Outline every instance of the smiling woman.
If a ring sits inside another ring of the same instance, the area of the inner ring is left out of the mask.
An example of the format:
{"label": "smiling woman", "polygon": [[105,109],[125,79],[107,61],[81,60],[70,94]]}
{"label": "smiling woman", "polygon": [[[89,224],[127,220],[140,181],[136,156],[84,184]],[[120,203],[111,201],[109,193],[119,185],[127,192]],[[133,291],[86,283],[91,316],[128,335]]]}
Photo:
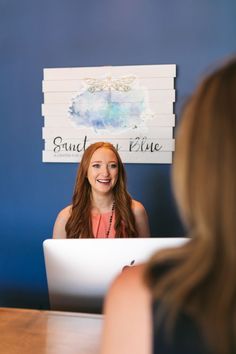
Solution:
{"label": "smiling woman", "polygon": [[144,207],[140,202],[133,200],[127,191],[126,186],[126,175],[124,167],[118,152],[112,144],[105,142],[98,142],[89,146],[85,151],[79,167],[72,202],[72,204],[63,209],[58,215],[53,230],[53,238],[104,238],[127,237],[149,237],[150,233],[148,219],[146,211]]}

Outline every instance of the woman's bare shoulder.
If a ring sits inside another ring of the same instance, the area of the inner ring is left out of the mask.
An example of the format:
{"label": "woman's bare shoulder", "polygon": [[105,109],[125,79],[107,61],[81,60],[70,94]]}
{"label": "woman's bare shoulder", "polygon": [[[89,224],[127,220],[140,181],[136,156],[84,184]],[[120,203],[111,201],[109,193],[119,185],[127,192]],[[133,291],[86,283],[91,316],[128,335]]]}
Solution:
{"label": "woman's bare shoulder", "polygon": [[59,218],[68,220],[69,216],[70,218],[72,207],[72,205],[68,205],[59,212],[57,218],[59,217]]}
{"label": "woman's bare shoulder", "polygon": [[71,214],[72,206],[73,205],[69,205],[61,210],[58,214],[54,225],[53,232],[53,238],[66,238],[66,235],[65,226]]}
{"label": "woman's bare shoulder", "polygon": [[136,236],[141,237],[149,237],[150,235],[150,230],[148,216],[143,204],[138,201],[134,200],[132,200],[132,210],[135,218],[137,233],[139,234]]}
{"label": "woman's bare shoulder", "polygon": [[132,209],[135,215],[136,214],[142,214],[146,212],[146,211],[142,203],[136,200],[132,199]]}

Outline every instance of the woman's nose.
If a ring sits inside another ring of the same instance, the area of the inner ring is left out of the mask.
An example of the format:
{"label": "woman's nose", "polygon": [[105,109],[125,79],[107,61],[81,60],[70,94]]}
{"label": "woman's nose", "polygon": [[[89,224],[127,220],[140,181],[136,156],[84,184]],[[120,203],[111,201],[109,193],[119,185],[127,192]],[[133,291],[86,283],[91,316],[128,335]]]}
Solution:
{"label": "woman's nose", "polygon": [[108,166],[104,166],[102,172],[104,176],[108,176],[109,174],[109,170]]}

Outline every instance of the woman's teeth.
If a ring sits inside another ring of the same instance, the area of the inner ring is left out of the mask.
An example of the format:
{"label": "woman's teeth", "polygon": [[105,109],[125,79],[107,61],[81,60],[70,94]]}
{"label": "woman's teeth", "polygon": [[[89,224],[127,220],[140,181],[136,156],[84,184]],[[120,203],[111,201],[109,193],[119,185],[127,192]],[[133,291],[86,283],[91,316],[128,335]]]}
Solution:
{"label": "woman's teeth", "polygon": [[105,179],[100,179],[96,180],[100,183],[107,184],[111,183],[110,182],[110,178],[109,180]]}

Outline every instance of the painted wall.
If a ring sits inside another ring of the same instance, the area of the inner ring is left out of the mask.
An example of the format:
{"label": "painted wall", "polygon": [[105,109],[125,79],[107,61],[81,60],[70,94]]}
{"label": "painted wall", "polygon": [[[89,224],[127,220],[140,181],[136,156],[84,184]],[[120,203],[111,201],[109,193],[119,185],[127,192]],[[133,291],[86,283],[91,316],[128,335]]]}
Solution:
{"label": "painted wall", "polygon": [[[0,189],[1,193],[0,234],[0,306],[14,306],[46,308],[48,304],[47,291],[42,246],[42,241],[51,236],[53,223],[59,210],[70,202],[77,168],[76,164],[42,164],[41,159],[43,144],[41,133],[43,122],[41,114],[43,68],[50,67],[157,64],[177,64],[177,75],[176,84],[177,94],[176,113],[179,114],[181,104],[190,93],[201,75],[214,63],[236,51],[236,5],[235,0],[183,0],[177,1],[163,0],[39,0],[0,0],[0,74],[1,160]],[[179,220],[170,186],[170,165],[137,165],[126,165],[130,194],[144,204],[149,214],[153,236],[179,236],[183,234],[183,228]]]}

